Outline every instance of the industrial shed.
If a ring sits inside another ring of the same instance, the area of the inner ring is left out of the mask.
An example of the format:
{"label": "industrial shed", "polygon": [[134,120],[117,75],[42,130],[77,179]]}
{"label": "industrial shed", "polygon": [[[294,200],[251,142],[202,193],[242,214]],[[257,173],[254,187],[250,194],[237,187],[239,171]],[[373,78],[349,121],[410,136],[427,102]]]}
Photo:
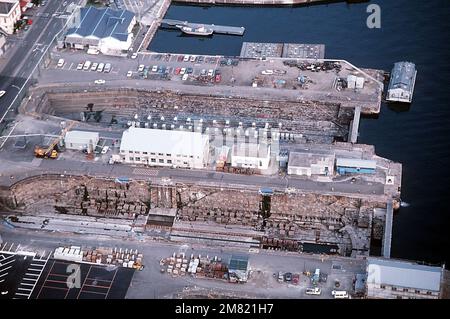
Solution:
{"label": "industrial shed", "polygon": [[98,143],[99,139],[99,132],[78,131],[74,130],[75,131],[70,131],[66,133],[64,140],[66,149],[79,150],[83,150],[85,149],[91,152],[93,151]]}
{"label": "industrial shed", "polygon": [[411,103],[412,100],[415,83],[417,73],[416,68],[414,63],[408,62],[396,62],[392,70],[386,98],[388,101],[397,102],[402,102]]}
{"label": "industrial shed", "polygon": [[207,166],[209,156],[209,137],[198,132],[152,129],[131,127],[123,133],[120,149],[121,160],[126,163],[139,164],[144,164],[154,166],[167,166],[189,168],[203,168]]}
{"label": "industrial shed", "polygon": [[315,175],[332,175],[334,171],[334,163],[335,159],[334,154],[324,154],[308,152],[290,152],[289,156],[288,167],[288,174],[293,175],[304,175],[308,176]]}
{"label": "industrial shed", "polygon": [[132,44],[133,38],[132,30],[136,22],[135,16],[132,12],[125,10],[98,9],[94,7],[81,8],[77,11],[78,17],[78,24],[67,31],[64,42],[67,47],[79,49],[97,50],[106,55],[121,55],[126,54]]}
{"label": "industrial shed", "polygon": [[375,173],[376,169],[376,160],[369,160],[350,158],[336,158],[336,166],[338,174],[355,173],[362,173],[371,174]]}
{"label": "industrial shed", "polygon": [[249,263],[248,260],[248,256],[240,255],[232,255],[232,256],[229,263],[228,270],[230,281],[246,282],[248,279],[248,267]]}
{"label": "industrial shed", "polygon": [[231,160],[233,167],[251,168],[258,169],[268,169],[270,161],[270,145],[259,143],[258,144],[252,143],[241,143],[233,145]]}
{"label": "industrial shed", "polygon": [[408,262],[378,258],[369,258],[367,262],[367,296],[370,298],[395,299],[414,299],[418,298],[433,299],[439,299],[441,287],[441,282],[443,274],[443,268],[416,264],[411,262]]}

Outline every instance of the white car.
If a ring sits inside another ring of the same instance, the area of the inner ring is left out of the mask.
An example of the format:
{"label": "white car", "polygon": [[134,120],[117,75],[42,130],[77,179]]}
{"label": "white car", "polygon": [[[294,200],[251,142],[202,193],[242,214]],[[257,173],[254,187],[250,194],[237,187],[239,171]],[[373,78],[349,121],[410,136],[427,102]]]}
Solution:
{"label": "white car", "polygon": [[333,290],[332,293],[332,297],[333,295],[335,299],[349,299],[349,295],[348,295],[347,291],[337,291]]}
{"label": "white car", "polygon": [[0,92],[0,96],[1,98],[4,94],[5,96],[6,91],[2,90]]}
{"label": "white car", "polygon": [[266,75],[270,75],[274,74],[274,71],[272,70],[263,70],[261,73],[261,74]]}
{"label": "white car", "polygon": [[98,63],[94,62],[96,63],[93,63],[91,67],[91,71],[96,71],[98,66]]}
{"label": "white car", "polygon": [[98,67],[97,68],[97,72],[103,72],[105,65],[104,63],[99,63]]}
{"label": "white car", "polygon": [[131,57],[132,59],[136,59],[137,57],[137,53],[136,52],[132,54]]}
{"label": "white car", "polygon": [[88,71],[91,65],[91,62],[89,61],[87,61],[84,63],[83,70],[87,71],[87,69]]}
{"label": "white car", "polygon": [[104,72],[107,73],[109,73],[110,72],[112,67],[111,64],[112,63],[106,63],[104,68]]}
{"label": "white car", "polygon": [[183,59],[184,62],[188,62],[190,58],[190,56],[189,55],[185,55]]}
{"label": "white car", "polygon": [[159,66],[155,65],[153,66],[151,71],[153,72],[157,72],[158,68],[158,67]]}
{"label": "white car", "polygon": [[62,58],[58,60],[57,67],[61,67],[59,68],[63,67],[64,63],[65,63],[64,58],[63,60]]}
{"label": "white car", "polygon": [[214,74],[214,70],[212,69],[211,68],[208,72],[208,76],[213,76]]}
{"label": "white car", "polygon": [[127,77],[131,78],[129,77],[132,77],[133,72],[132,71],[128,71],[127,76]]}
{"label": "white car", "polygon": [[102,149],[101,153],[104,154],[106,154],[108,152],[109,148],[109,146],[104,146]]}
{"label": "white car", "polygon": [[195,62],[196,58],[196,56],[191,56],[190,58],[190,62]]}
{"label": "white car", "polygon": [[81,62],[77,65],[77,70],[82,70],[84,65],[84,64],[85,63]]}
{"label": "white car", "polygon": [[105,80],[101,79],[97,79],[99,80],[95,80],[94,83],[97,84],[104,84],[105,82]]}
{"label": "white car", "polygon": [[184,75],[186,72],[186,68],[182,68],[180,71],[180,75]]}
{"label": "white car", "polygon": [[189,75],[190,74],[184,74],[182,78],[183,81],[186,81],[188,79]]}
{"label": "white car", "polygon": [[145,66],[146,65],[141,64],[140,66],[139,64],[138,71],[138,72],[142,72],[144,70]]}

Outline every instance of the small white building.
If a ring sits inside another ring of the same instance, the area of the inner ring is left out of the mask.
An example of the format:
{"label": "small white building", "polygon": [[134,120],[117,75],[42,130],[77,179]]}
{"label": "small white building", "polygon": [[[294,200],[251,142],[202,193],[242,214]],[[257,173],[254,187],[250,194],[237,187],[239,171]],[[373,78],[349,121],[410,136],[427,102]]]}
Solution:
{"label": "small white building", "polygon": [[91,152],[94,150],[98,143],[99,139],[99,133],[97,132],[80,131],[74,130],[75,131],[70,131],[65,134],[64,140],[66,149],[77,150],[83,150],[85,149]]}
{"label": "small white building", "polygon": [[363,77],[359,77],[350,74],[350,75],[347,76],[347,87],[350,89],[361,89],[364,87],[364,83],[365,81]]}
{"label": "small white building", "polygon": [[68,30],[64,41],[67,47],[79,49],[97,50],[106,55],[123,55],[127,53],[132,44],[133,40],[132,30],[137,21],[134,14],[127,10],[99,9],[92,7],[80,8],[77,13],[78,17],[75,21],[79,21],[76,25]]}
{"label": "small white building", "polygon": [[265,170],[263,169],[268,169],[270,162],[270,145],[259,143],[260,144],[250,143],[241,143],[233,145],[231,160],[231,165],[234,167],[251,168]]}
{"label": "small white building", "polygon": [[367,298],[395,299],[438,299],[440,295],[443,270],[441,267],[436,267],[421,265],[411,262],[399,261],[390,259],[374,258],[368,258],[367,263]]}
{"label": "small white building", "polygon": [[16,22],[20,19],[21,15],[21,9],[18,0],[0,0],[0,29],[4,31],[5,33],[10,34],[14,34],[14,26]]}
{"label": "small white building", "polygon": [[188,168],[203,168],[207,166],[209,158],[209,137],[199,132],[151,129],[131,127],[123,133],[120,149],[120,153],[122,162],[136,164],[143,164],[155,166],[168,166]]}
{"label": "small white building", "polygon": [[293,175],[303,175],[307,176],[316,175],[333,175],[334,171],[334,166],[335,158],[334,154],[322,154],[310,152],[290,152],[289,156],[288,165],[288,174]]}

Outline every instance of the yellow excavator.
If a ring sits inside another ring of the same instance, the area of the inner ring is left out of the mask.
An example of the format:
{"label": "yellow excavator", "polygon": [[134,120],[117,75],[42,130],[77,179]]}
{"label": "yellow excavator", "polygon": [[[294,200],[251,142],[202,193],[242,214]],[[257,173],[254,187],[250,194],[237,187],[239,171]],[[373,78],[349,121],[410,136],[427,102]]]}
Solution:
{"label": "yellow excavator", "polygon": [[35,158],[36,157],[41,158],[45,158],[56,159],[58,156],[58,151],[55,149],[60,141],[70,129],[74,126],[76,122],[75,121],[71,121],[69,125],[65,128],[61,132],[60,136],[56,137],[48,147],[44,147],[36,145],[34,151]]}

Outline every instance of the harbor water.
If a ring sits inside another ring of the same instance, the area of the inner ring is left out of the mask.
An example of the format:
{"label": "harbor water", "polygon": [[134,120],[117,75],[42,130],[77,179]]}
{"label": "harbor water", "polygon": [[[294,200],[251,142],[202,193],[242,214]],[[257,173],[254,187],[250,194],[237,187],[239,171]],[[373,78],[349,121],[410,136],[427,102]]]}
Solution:
{"label": "harbor water", "polygon": [[[381,113],[377,119],[363,119],[360,126],[359,143],[374,144],[378,155],[403,163],[402,199],[405,203],[394,217],[392,252],[393,257],[437,263],[446,262],[447,268],[450,263],[450,90],[449,82],[450,76],[450,0],[421,1],[417,0],[378,0],[360,4],[335,3],[319,5],[294,7],[208,7],[171,5],[165,18],[201,23],[207,23],[246,27],[244,36],[215,35],[207,38],[183,36],[179,30],[158,30],[149,48],[154,51],[181,53],[239,55],[242,41],[266,42],[320,43],[326,45],[325,57],[346,59],[357,66],[382,69],[390,71],[394,62],[405,60],[415,62],[418,72],[413,102],[410,106],[382,104]],[[377,3],[381,9],[381,29],[369,29],[366,24],[367,16],[367,5]]]}

